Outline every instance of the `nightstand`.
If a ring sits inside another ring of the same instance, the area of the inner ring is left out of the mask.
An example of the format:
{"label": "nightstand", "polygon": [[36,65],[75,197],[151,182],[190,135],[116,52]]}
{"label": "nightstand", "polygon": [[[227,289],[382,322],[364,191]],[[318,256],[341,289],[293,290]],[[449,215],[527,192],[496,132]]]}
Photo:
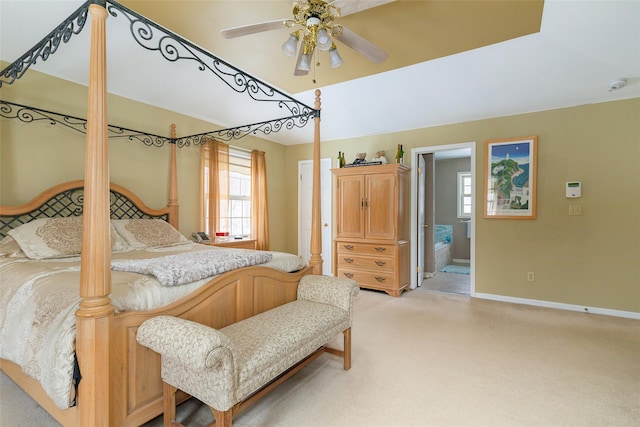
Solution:
{"label": "nightstand", "polygon": [[223,240],[217,239],[213,241],[205,242],[201,242],[201,243],[214,246],[223,247],[245,249],[250,249],[255,250],[256,246],[256,239],[236,239],[230,238],[232,239],[227,239]]}

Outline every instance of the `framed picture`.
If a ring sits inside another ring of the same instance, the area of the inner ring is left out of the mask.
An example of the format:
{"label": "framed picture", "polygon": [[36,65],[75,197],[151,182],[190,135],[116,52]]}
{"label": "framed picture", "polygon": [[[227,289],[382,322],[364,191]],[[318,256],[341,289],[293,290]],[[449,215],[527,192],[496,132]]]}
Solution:
{"label": "framed picture", "polygon": [[537,136],[517,138],[490,140],[486,141],[485,154],[485,218],[526,219],[536,219],[536,186],[537,164]]}

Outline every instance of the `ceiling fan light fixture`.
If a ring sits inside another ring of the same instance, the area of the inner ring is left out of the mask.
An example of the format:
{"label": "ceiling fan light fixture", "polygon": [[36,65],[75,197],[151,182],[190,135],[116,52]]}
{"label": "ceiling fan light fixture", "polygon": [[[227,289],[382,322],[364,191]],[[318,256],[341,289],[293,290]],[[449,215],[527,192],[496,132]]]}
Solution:
{"label": "ceiling fan light fixture", "polygon": [[331,49],[329,51],[330,63],[330,67],[332,68],[336,68],[340,67],[344,63],[342,59],[339,54],[335,45],[332,45]]}
{"label": "ceiling fan light fixture", "polygon": [[299,39],[299,35],[295,32],[290,34],[288,40],[283,44],[281,48],[283,53],[288,56],[295,56],[297,51],[297,46]]}
{"label": "ceiling fan light fixture", "polygon": [[327,51],[332,48],[333,43],[326,28],[320,28],[317,32],[317,38],[316,36],[317,45],[320,51]]}
{"label": "ceiling fan light fixture", "polygon": [[[320,66],[320,57],[313,65],[314,55],[321,55],[315,52],[329,52],[330,68],[336,68],[343,65],[343,61],[336,49],[334,41],[338,40],[371,61],[377,64],[385,60],[387,53],[367,40],[335,22],[337,18],[384,4],[396,0],[290,0],[293,5],[292,17],[288,19],[271,21],[222,30],[222,35],[226,38],[233,38],[256,33],[273,30],[284,27],[292,29],[288,39],[282,44],[281,49],[286,56],[297,56],[294,76],[306,75],[312,66]],[[341,7],[346,7],[346,13],[341,13]]]}

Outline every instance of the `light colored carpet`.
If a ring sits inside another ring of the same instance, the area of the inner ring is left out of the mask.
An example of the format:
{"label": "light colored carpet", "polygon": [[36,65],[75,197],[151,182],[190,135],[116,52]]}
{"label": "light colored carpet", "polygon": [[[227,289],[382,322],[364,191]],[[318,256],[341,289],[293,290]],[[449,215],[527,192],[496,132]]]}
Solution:
{"label": "light colored carpet", "polygon": [[[323,355],[293,378],[234,419],[234,426],[492,426],[639,426],[640,415],[640,321],[473,299],[466,296],[424,291],[408,291],[397,299],[378,292],[363,290],[356,299],[353,332],[353,368],[343,372],[341,361],[335,356]],[[3,375],[1,381],[0,426],[56,425]],[[188,426],[201,426],[213,420],[210,411],[192,400],[179,407],[179,419]],[[144,426],[161,426],[161,418]]]}

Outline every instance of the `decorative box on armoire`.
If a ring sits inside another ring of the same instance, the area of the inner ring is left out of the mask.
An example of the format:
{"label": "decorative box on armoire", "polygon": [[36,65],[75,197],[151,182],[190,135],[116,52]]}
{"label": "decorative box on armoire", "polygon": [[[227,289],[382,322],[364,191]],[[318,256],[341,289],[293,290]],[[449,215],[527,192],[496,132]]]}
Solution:
{"label": "decorative box on armoire", "polygon": [[334,241],[333,262],[335,276],[352,278],[358,282],[361,287],[384,291],[393,296],[399,296],[409,285],[409,261],[410,257],[409,238],[409,189],[410,183],[409,168],[401,164],[384,164],[332,169],[337,186],[336,201],[336,217],[337,227]]}

